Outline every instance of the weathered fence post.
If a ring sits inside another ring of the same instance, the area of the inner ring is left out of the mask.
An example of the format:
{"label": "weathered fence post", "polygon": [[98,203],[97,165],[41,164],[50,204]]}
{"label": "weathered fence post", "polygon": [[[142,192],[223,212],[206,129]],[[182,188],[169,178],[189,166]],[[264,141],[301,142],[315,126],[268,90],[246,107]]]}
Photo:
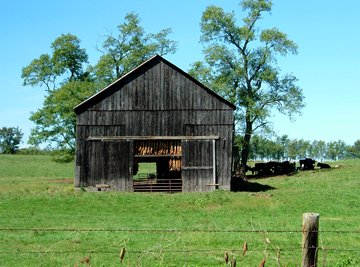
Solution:
{"label": "weathered fence post", "polygon": [[303,237],[302,242],[303,246],[302,253],[302,267],[310,267],[317,266],[318,239],[319,221],[319,213],[303,213]]}

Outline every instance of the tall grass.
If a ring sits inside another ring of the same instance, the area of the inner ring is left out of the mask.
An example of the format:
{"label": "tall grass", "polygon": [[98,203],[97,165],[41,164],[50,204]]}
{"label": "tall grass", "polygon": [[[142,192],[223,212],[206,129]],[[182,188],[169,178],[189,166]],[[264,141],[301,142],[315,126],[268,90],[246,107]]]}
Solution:
{"label": "tall grass", "polygon": [[[226,249],[231,257],[235,257],[240,266],[258,266],[264,257],[268,258],[266,266],[277,266],[278,251],[282,248],[279,261],[287,266],[297,266],[301,261],[302,213],[309,212],[320,212],[320,229],[330,231],[360,231],[359,221],[360,217],[359,187],[360,161],[356,160],[345,161],[340,163],[343,167],[336,169],[301,172],[294,175],[256,180],[247,185],[247,192],[216,191],[211,193],[154,194],[142,193],[95,193],[85,192],[73,193],[73,186],[69,180],[73,179],[73,163],[61,165],[50,162],[48,156],[18,156],[0,155],[0,228],[22,229],[47,228],[63,229],[146,230],[150,231],[98,231],[94,232],[82,231],[0,231],[0,253],[0,266],[73,266],[86,256],[91,255],[91,266],[119,266],[119,252],[124,245],[127,250],[123,266],[173,266],[225,266],[223,258]],[[319,245],[325,248],[333,248],[338,250],[327,250],[325,260],[328,266],[356,266],[360,248],[360,233],[321,233]],[[249,251],[243,256],[241,251],[244,242],[248,243]],[[325,254],[319,252],[320,264]],[[259,191],[259,188],[273,188],[266,191]],[[260,229],[265,232],[246,232]],[[170,232],[149,230],[174,230]],[[356,251],[341,251],[352,249]],[[64,254],[63,251],[73,252]]]}

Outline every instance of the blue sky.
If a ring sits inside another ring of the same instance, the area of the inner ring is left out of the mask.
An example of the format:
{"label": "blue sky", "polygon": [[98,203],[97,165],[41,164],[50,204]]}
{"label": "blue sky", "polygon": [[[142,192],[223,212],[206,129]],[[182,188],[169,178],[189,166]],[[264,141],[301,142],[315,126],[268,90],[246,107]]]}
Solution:
{"label": "blue sky", "polygon": [[[238,5],[240,1],[226,0],[198,0],[194,1],[154,0],[127,1],[123,0],[82,1],[74,0],[50,1],[46,0],[0,0],[0,118],[0,127],[20,127],[24,133],[23,147],[26,147],[30,130],[34,125],[29,119],[30,113],[42,107],[45,91],[40,87],[35,88],[22,86],[21,69],[42,54],[51,53],[50,44],[62,34],[71,33],[81,39],[81,46],[88,52],[90,64],[95,64],[101,55],[94,47],[102,41],[101,36],[109,30],[116,32],[116,26],[123,23],[126,14],[132,12],[138,13],[146,33],[155,33],[165,28],[172,28],[173,32],[169,37],[179,42],[178,53],[164,57],[185,71],[189,69],[191,63],[203,59],[199,25],[203,11],[210,5],[221,6],[226,11],[234,11],[240,24],[244,14]],[[360,54],[359,50],[360,38],[360,0],[304,0],[300,1],[284,0],[273,0],[274,5],[271,14],[265,15],[261,23],[262,28],[277,27],[299,45],[299,54],[295,56],[291,55],[277,60],[283,73],[293,73],[299,80],[298,84],[302,89],[307,104],[302,115],[293,123],[287,117],[273,112],[274,129],[278,135],[288,134],[291,139],[320,140],[328,141],[342,140],[351,145],[360,138]]]}

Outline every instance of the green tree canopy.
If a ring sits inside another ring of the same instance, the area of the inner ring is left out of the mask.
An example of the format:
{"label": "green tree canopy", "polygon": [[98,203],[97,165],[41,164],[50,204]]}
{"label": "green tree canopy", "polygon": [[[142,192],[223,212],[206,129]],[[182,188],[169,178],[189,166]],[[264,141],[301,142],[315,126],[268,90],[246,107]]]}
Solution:
{"label": "green tree canopy", "polygon": [[103,80],[105,84],[109,84],[122,76],[155,54],[164,55],[174,53],[177,51],[177,42],[176,42],[166,38],[172,31],[170,28],[164,29],[155,34],[146,34],[144,28],[140,26],[140,19],[138,15],[134,13],[128,13],[125,18],[125,22],[117,27],[118,33],[117,35],[110,33],[103,36],[105,39],[101,46],[96,49],[102,53],[102,55],[98,63],[94,66],[91,69],[97,77]]}
{"label": "green tree canopy", "polygon": [[81,47],[79,38],[70,34],[60,36],[51,44],[52,54],[41,54],[38,59],[34,59],[30,64],[22,69],[23,86],[45,86],[46,92],[43,107],[32,113],[30,119],[37,126],[31,130],[29,144],[36,146],[45,143],[58,148],[56,157],[60,159],[63,151],[74,153],[75,147],[76,116],[73,110],[75,106],[83,101],[132,69],[145,60],[157,53],[161,55],[175,52],[177,48],[177,43],[166,38],[171,33],[171,29],[165,29],[156,34],[146,34],[143,28],[139,25],[140,20],[137,14],[131,13],[125,17],[125,22],[117,27],[119,33],[115,38],[111,34],[105,35],[106,39],[99,50],[103,53],[98,62],[95,66],[85,66],[88,62],[88,56],[85,49]]}
{"label": "green tree canopy", "polygon": [[342,140],[337,140],[339,141],[332,141],[328,143],[327,150],[327,158],[333,160],[338,160],[343,158],[346,157],[347,147],[346,143]]}
{"label": "green tree canopy", "polygon": [[35,59],[26,67],[22,68],[22,77],[24,81],[23,85],[38,86],[46,85],[46,93],[43,107],[32,113],[30,119],[37,126],[31,130],[31,134],[29,140],[29,144],[36,146],[40,145],[41,143],[56,144],[56,146],[74,150],[74,145],[76,117],[73,111],[74,106],[81,102],[95,92],[93,83],[90,78],[89,73],[83,70],[84,65],[88,60],[88,56],[83,48],[80,47],[80,39],[73,35],[69,34],[58,37],[51,45],[52,51],[52,55],[42,54],[39,59]]}
{"label": "green tree canopy", "polygon": [[54,90],[59,86],[58,79],[61,79],[60,84],[63,84],[69,81],[76,80],[82,80],[88,73],[83,72],[83,65],[88,62],[88,56],[84,48],[80,48],[80,39],[70,33],[66,35],[63,34],[54,41],[51,45],[53,55],[43,54],[38,59],[34,59],[27,67],[22,68],[22,73],[21,77],[24,79],[23,84],[24,86],[28,85],[33,86],[40,86],[45,85],[46,89],[49,93]]}
{"label": "green tree canopy", "polygon": [[309,156],[319,161],[323,161],[326,153],[327,147],[325,141],[319,140],[321,141],[315,140],[311,143],[312,150]]}
{"label": "green tree canopy", "polygon": [[269,0],[244,0],[240,2],[241,9],[248,12],[246,17],[242,19],[243,24],[238,27],[234,12],[230,13],[225,12],[221,7],[209,6],[203,14],[200,25],[202,34],[200,40],[204,45],[205,61],[194,63],[189,73],[196,78],[237,106],[236,121],[237,132],[243,136],[241,155],[242,166],[244,172],[250,149],[250,140],[255,131],[269,126],[271,110],[275,109],[293,119],[295,115],[299,114],[304,106],[302,90],[296,85],[297,79],[293,74],[280,75],[280,70],[277,66],[277,57],[289,54],[297,54],[297,45],[288,38],[286,34],[275,28],[260,30],[257,24],[264,12],[270,12],[273,3]]}
{"label": "green tree canopy", "polygon": [[20,145],[23,134],[19,128],[20,127],[4,127],[0,128],[0,152],[6,154],[15,154],[18,149],[19,151],[19,145]]}
{"label": "green tree canopy", "polygon": [[56,144],[57,147],[70,149],[71,151],[75,151],[75,143],[76,115],[73,110],[74,107],[93,94],[97,92],[96,84],[90,81],[80,81],[74,80],[66,83],[59,88],[54,90],[45,98],[43,107],[32,113],[30,119],[32,121],[36,124],[35,128],[31,129],[31,134],[29,138],[29,145],[38,146],[43,143]]}
{"label": "green tree canopy", "polygon": [[360,158],[360,139],[355,142],[354,141],[354,145],[350,148],[350,153],[352,156],[352,157],[356,158]]}

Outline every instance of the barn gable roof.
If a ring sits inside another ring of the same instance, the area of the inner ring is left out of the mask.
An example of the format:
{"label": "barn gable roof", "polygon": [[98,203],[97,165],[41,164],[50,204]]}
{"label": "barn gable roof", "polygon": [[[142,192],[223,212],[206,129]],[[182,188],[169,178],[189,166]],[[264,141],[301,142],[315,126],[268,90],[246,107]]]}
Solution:
{"label": "barn gable roof", "polygon": [[106,92],[116,84],[122,81],[126,80],[126,78],[139,71],[147,65],[154,61],[162,61],[166,64],[170,66],[179,73],[196,84],[203,89],[208,93],[231,108],[235,110],[237,108],[232,104],[205,86],[190,75],[162,57],[156,54],[152,57],[133,69],[123,76],[104,88],[81,103],[74,107],[75,114],[79,114],[83,111],[86,110],[88,106],[97,101],[98,98],[101,99],[101,95],[106,94]]}

